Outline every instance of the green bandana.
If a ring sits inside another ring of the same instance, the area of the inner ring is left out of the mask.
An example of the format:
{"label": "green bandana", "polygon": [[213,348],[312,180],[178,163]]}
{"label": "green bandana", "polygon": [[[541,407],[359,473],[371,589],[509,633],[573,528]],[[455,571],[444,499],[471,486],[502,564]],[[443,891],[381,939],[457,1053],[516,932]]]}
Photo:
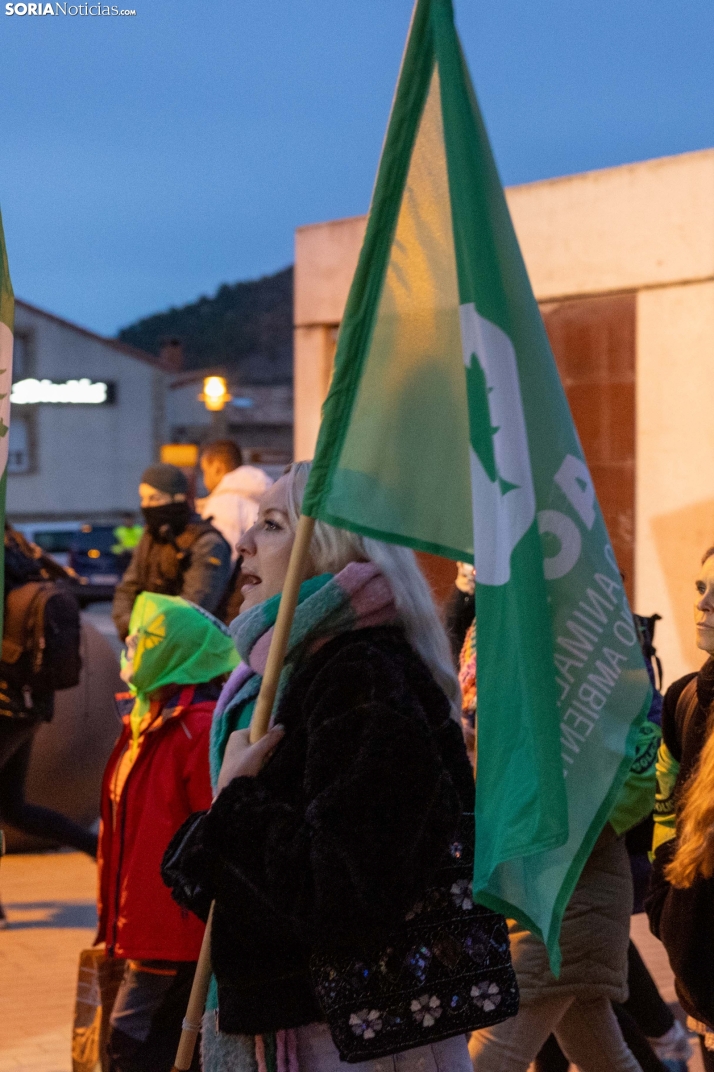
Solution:
{"label": "green bandana", "polygon": [[139,635],[133,662],[133,674],[128,687],[137,698],[130,716],[133,741],[138,738],[140,726],[150,707],[150,696],[164,686],[200,684],[229,673],[238,665],[240,659],[226,628],[216,619],[201,608],[181,598],[142,591],[135,601],[129,625],[129,636]]}

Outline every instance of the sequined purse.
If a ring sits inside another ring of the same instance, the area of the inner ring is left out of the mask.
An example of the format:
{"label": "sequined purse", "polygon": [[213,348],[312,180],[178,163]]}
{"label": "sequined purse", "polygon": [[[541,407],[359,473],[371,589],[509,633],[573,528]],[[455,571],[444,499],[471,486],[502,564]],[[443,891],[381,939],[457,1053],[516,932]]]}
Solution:
{"label": "sequined purse", "polygon": [[316,994],[342,1061],[353,1063],[370,1060],[490,1026],[518,1013],[518,987],[511,962],[508,932],[505,917],[471,901],[474,835],[473,814],[464,815],[457,838],[451,846],[448,858],[419,902],[409,911],[400,929],[378,948],[345,954],[314,953],[311,959],[311,972]]}

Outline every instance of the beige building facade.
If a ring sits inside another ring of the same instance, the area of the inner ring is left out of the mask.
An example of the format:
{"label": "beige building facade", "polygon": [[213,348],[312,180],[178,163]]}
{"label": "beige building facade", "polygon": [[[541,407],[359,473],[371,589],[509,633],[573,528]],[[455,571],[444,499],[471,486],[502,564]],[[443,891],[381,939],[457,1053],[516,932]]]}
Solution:
{"label": "beige building facade", "polygon": [[74,521],[118,524],[123,512],[138,509],[138,485],[142,471],[159,456],[160,445],[164,441],[166,376],[152,355],[99,335],[16,298],[13,358],[13,384],[8,456],[7,513],[13,523]]}
{"label": "beige building facade", "polygon": [[[509,188],[506,193],[513,220],[633,608],[642,614],[660,613],[656,639],[668,682],[702,664],[693,639],[693,582],[702,552],[714,543],[714,423],[708,409],[714,399],[714,149]],[[296,235],[295,293],[295,458],[312,457],[319,425],[320,409],[329,385],[339,324],[364,234],[365,216],[299,228]]]}

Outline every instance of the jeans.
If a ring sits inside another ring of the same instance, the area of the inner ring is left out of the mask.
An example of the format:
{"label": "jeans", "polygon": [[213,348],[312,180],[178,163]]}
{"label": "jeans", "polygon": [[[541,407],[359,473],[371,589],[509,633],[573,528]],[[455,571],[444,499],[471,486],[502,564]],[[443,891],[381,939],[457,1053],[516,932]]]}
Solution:
{"label": "jeans", "polygon": [[641,1068],[625,1043],[610,1001],[606,997],[581,1002],[571,993],[564,992],[522,1006],[517,1016],[493,1027],[472,1033],[469,1046],[474,1072],[526,1072],[550,1034],[554,1034],[563,1052],[581,1072],[641,1072]]}
{"label": "jeans", "polygon": [[[150,961],[128,960],[116,997],[110,1019],[110,1028],[107,1048],[110,1072],[169,1072],[173,1065],[181,1032],[182,1021],[186,1012],[195,966],[194,962]],[[198,1070],[198,1047],[194,1054],[192,1069]]]}

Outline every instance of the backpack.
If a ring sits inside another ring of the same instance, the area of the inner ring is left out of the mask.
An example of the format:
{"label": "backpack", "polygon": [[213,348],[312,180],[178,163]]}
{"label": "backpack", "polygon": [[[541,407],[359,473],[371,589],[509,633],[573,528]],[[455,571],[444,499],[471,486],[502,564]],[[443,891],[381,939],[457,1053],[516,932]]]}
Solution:
{"label": "backpack", "polygon": [[[644,911],[644,902],[649,886],[651,867],[648,857],[652,844],[654,822],[652,812],[625,833],[625,842],[630,860],[633,882],[634,899],[633,910],[635,914]],[[656,613],[648,617],[633,614],[637,634],[652,688],[652,698],[647,717],[649,721],[661,727],[663,704],[662,686],[663,682],[663,670],[653,642],[656,622],[662,618]]]}
{"label": "backpack", "polygon": [[71,589],[71,583],[64,570],[41,553],[37,554],[21,534],[6,525],[5,536],[5,607],[0,665],[0,675],[9,685],[25,691],[49,693],[78,685],[81,670],[79,605]]}
{"label": "backpack", "polygon": [[[648,716],[649,721],[653,722],[660,726],[662,721],[663,699],[662,689],[663,679],[663,669],[654,644],[654,637],[656,622],[661,620],[661,616],[656,613],[648,617],[633,614],[637,634],[648,674],[653,691],[653,696]],[[655,667],[658,672],[655,676]]]}
{"label": "backpack", "polygon": [[[165,581],[163,588],[164,594],[179,594],[183,580],[183,575],[190,565],[192,547],[201,536],[208,532],[219,532],[209,518],[199,521],[190,523],[180,535],[166,541],[163,545],[164,552],[161,558],[160,569]],[[218,605],[212,615],[228,626],[237,617],[244,598],[239,585],[243,557],[239,556],[234,566]],[[159,590],[158,585],[151,590]]]}
{"label": "backpack", "polygon": [[210,522],[199,519],[194,521],[190,521],[179,535],[172,534],[168,526],[165,526],[166,534],[157,539],[146,530],[137,548],[137,572],[140,579],[140,589],[175,596],[181,594],[184,575],[191,565],[194,545],[205,533],[214,532],[220,535]]}

